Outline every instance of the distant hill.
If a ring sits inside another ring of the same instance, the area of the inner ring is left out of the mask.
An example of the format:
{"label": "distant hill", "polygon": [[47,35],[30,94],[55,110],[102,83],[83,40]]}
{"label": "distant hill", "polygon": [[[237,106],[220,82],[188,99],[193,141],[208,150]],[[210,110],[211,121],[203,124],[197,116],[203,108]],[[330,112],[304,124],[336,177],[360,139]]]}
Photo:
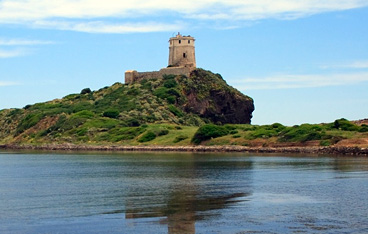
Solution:
{"label": "distant hill", "polygon": [[[117,83],[93,92],[88,88],[84,89],[78,94],[70,94],[61,99],[57,99],[47,102],[28,105],[21,109],[8,109],[0,111],[0,143],[5,144],[17,143],[74,142],[118,142],[135,138],[146,131],[145,124],[170,124],[174,126],[199,126],[206,123],[225,124],[250,124],[254,109],[253,100],[227,84],[220,75],[201,69],[196,69],[191,73],[190,77],[169,75],[155,79],[146,80],[130,85]],[[165,134],[165,129],[158,129],[155,135]]]}

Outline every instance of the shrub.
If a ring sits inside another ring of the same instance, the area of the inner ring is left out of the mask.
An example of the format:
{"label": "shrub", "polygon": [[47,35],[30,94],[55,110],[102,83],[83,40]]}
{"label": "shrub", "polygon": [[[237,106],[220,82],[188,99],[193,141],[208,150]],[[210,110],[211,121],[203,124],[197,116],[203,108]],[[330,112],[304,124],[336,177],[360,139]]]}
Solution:
{"label": "shrub", "polygon": [[156,89],[155,89],[153,93],[153,94],[159,98],[163,99],[167,97],[168,96],[167,91],[168,89],[165,87],[160,87]]}
{"label": "shrub", "polygon": [[90,111],[86,110],[81,110],[83,111],[80,111],[72,115],[73,118],[77,117],[90,119],[90,118],[94,117],[94,113]]}
{"label": "shrub", "polygon": [[93,118],[95,119],[91,119],[86,122],[85,122],[84,126],[87,127],[91,128],[106,129],[111,129],[115,127],[120,123],[119,121],[114,119],[98,118]]}
{"label": "shrub", "polygon": [[89,88],[84,88],[81,92],[80,94],[83,94],[81,95],[91,93],[91,89]]}
{"label": "shrub", "polygon": [[143,89],[151,90],[152,88],[152,83],[148,80],[144,79],[140,82],[141,84]]}
{"label": "shrub", "polygon": [[239,132],[236,130],[231,130],[230,133],[232,135],[237,134]]}
{"label": "shrub", "polygon": [[71,106],[69,111],[67,112],[72,113],[70,112],[74,113],[85,110],[93,110],[94,108],[94,107],[90,102],[86,101],[82,101],[78,102]]}
{"label": "shrub", "polygon": [[274,129],[277,129],[281,131],[282,130],[286,128],[286,127],[279,123],[274,123],[270,126]]}
{"label": "shrub", "polygon": [[76,116],[73,116],[69,118],[60,118],[58,122],[55,124],[58,129],[62,131],[67,131],[75,128],[85,123],[87,119],[87,118],[80,117]]}
{"label": "shrub", "polygon": [[220,137],[228,134],[230,132],[229,131],[226,127],[212,124],[205,124],[199,128],[193,137],[191,141],[195,144],[199,144],[203,141],[213,138]]}
{"label": "shrub", "polygon": [[177,86],[177,82],[173,79],[168,79],[170,80],[166,80],[163,85],[164,87],[169,88],[173,88]]}
{"label": "shrub", "polygon": [[127,95],[135,96],[139,95],[139,90],[136,88],[130,88],[132,89],[128,90]]}
{"label": "shrub", "polygon": [[141,127],[124,127],[120,128],[116,128],[112,129],[108,132],[108,134],[103,135],[104,139],[102,140],[109,140],[107,141],[117,142],[123,140],[128,140],[133,139],[137,136],[145,131],[145,129]]}
{"label": "shrub", "polygon": [[294,126],[286,129],[280,133],[280,137],[279,140],[281,142],[304,142],[314,140],[319,140],[328,138],[330,136],[327,136],[320,126],[316,125],[307,124],[303,124],[299,126]]}
{"label": "shrub", "polygon": [[170,74],[166,75],[165,73],[163,76],[164,81],[165,80],[175,79],[176,75]]}
{"label": "shrub", "polygon": [[360,127],[359,132],[368,132],[368,125],[364,124]]}
{"label": "shrub", "polygon": [[323,140],[321,141],[320,142],[320,146],[330,146],[331,145],[331,141],[327,140]]}
{"label": "shrub", "polygon": [[22,120],[17,127],[16,134],[17,135],[34,126],[43,118],[43,116],[42,114],[38,114],[33,113],[29,114],[23,119]]}
{"label": "shrub", "polygon": [[7,117],[13,117],[17,115],[22,113],[23,111],[20,109],[14,109],[10,111],[7,115]]}
{"label": "shrub", "polygon": [[133,127],[139,127],[140,125],[140,124],[139,120],[135,119],[136,118],[132,118],[128,120],[127,121],[128,126]]}
{"label": "shrub", "polygon": [[336,120],[334,122],[333,128],[342,130],[347,131],[357,131],[359,130],[359,126],[358,126],[343,118]]}
{"label": "shrub", "polygon": [[161,136],[166,135],[169,133],[169,130],[165,129],[163,129],[157,132],[157,136]]}
{"label": "shrub", "polygon": [[108,110],[103,113],[104,118],[105,117],[112,118],[117,118],[119,116],[119,112],[118,110],[110,109],[112,110]]}
{"label": "shrub", "polygon": [[164,99],[166,99],[170,104],[174,104],[176,102],[176,98],[179,97],[180,97],[180,95],[178,91],[172,88],[169,89],[165,87],[160,87],[155,90],[154,90],[153,94],[159,98]]}
{"label": "shrub", "polygon": [[175,115],[179,117],[182,117],[183,115],[183,113],[177,108],[173,105],[169,105],[168,107],[169,111],[173,113]]}
{"label": "shrub", "polygon": [[87,135],[85,134],[89,131],[88,130],[87,128],[80,128],[82,129],[78,129],[76,133],[77,133],[78,136],[82,136]]}
{"label": "shrub", "polygon": [[180,135],[178,136],[174,139],[173,143],[177,143],[184,140],[188,138],[189,137],[184,135]]}
{"label": "shrub", "polygon": [[249,134],[247,138],[249,139],[266,138],[270,138],[278,135],[278,132],[276,130],[272,129],[263,128],[259,128]]}
{"label": "shrub", "polygon": [[148,131],[142,135],[138,140],[138,142],[142,142],[141,143],[150,141],[156,138],[156,134],[155,133],[151,131]]}

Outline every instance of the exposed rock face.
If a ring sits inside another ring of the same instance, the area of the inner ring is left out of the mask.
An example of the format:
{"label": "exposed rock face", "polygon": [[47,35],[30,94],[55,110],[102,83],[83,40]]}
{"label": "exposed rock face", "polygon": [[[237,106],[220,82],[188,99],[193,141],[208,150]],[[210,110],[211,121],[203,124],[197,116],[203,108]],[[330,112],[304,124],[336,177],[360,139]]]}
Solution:
{"label": "exposed rock face", "polygon": [[201,118],[206,118],[215,123],[247,124],[251,123],[252,113],[254,109],[253,99],[243,94],[226,83],[219,74],[215,74],[201,69],[196,69],[191,74],[189,78],[181,81],[184,91],[184,95],[186,95],[188,100],[184,107],[185,111],[200,115]]}

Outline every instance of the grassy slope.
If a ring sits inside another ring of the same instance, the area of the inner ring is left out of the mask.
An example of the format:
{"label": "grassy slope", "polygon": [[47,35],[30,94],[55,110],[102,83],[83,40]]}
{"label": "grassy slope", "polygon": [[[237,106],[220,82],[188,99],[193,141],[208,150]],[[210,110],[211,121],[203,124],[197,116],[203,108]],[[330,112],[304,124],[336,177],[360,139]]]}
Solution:
{"label": "grassy slope", "polygon": [[[192,89],[205,84],[188,84],[189,80],[183,77],[168,76],[160,79],[155,79],[131,85],[124,85],[120,83],[96,91],[84,90],[79,94],[72,94],[63,98],[27,106],[21,109],[9,109],[0,111],[0,144],[33,144],[66,143],[104,145],[175,145],[179,146],[193,144],[192,140],[199,128],[210,121],[193,114],[185,112],[182,108],[188,101],[182,94],[184,89]],[[331,145],[368,146],[368,126],[362,123],[358,125],[342,119],[329,124],[305,125],[287,127],[277,124],[260,126],[248,125],[229,125],[212,128],[202,131],[202,137],[199,143],[205,145],[223,145],[266,146],[319,145],[326,146]],[[223,89],[224,82],[215,75],[201,71],[210,76],[213,81],[213,89]],[[205,91],[198,96],[205,96]]]}

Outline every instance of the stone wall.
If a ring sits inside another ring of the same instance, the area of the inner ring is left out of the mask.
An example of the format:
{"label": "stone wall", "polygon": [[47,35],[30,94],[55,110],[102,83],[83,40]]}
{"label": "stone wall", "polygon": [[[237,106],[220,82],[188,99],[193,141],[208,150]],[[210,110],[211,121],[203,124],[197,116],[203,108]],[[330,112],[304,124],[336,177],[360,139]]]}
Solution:
{"label": "stone wall", "polygon": [[146,72],[138,72],[135,70],[130,70],[125,72],[125,84],[131,84],[136,82],[140,82],[141,80],[157,78],[161,78],[164,75],[184,75],[188,77],[190,76],[190,72],[195,68],[192,67],[170,67],[166,68],[163,68],[158,71]]}

